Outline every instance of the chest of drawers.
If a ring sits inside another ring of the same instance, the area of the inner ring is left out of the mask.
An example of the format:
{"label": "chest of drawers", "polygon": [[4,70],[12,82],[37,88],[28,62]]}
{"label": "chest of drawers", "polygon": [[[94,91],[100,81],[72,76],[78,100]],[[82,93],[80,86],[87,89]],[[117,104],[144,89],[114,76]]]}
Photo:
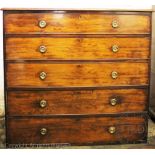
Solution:
{"label": "chest of drawers", "polygon": [[131,143],[139,143],[146,142],[147,138],[147,115],[150,91],[149,92],[150,80],[150,57],[151,35],[151,12],[147,11],[135,11],[79,10],[22,10],[4,10],[4,45],[5,81],[7,142],[8,146],[15,144],[58,144],[81,145],[106,144]]}

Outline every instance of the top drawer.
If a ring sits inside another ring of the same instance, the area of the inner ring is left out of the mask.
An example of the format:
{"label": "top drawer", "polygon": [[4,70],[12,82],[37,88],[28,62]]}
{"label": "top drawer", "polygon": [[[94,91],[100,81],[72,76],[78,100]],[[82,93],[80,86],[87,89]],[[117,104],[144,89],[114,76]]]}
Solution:
{"label": "top drawer", "polygon": [[106,12],[74,12],[58,11],[36,12],[17,12],[15,11],[9,12],[10,11],[6,12],[4,17],[5,27],[5,33],[8,34],[36,34],[40,33],[61,34],[146,34],[150,33],[150,14],[148,13],[142,13],[138,15],[139,14],[133,13],[134,12],[130,13],[125,12],[120,14],[119,12],[110,13]]}

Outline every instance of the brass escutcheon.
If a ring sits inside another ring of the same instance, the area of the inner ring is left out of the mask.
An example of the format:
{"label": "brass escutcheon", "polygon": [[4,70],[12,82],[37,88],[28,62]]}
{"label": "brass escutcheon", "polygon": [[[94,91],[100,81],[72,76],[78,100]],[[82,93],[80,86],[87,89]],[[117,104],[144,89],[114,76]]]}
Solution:
{"label": "brass escutcheon", "polygon": [[40,128],[40,134],[42,135],[46,135],[47,133],[47,129],[46,128],[42,128],[41,130]]}
{"label": "brass escutcheon", "polygon": [[110,103],[113,107],[114,106],[117,104],[117,99],[116,98],[112,98],[111,100],[110,98]]}
{"label": "brass escutcheon", "polygon": [[41,100],[39,103],[39,104],[41,108],[45,108],[47,105],[47,101],[45,100]]}
{"label": "brass escutcheon", "polygon": [[47,49],[46,46],[41,45],[39,48],[40,53],[45,53]]}
{"label": "brass escutcheon", "polygon": [[118,73],[116,71],[112,71],[111,75],[113,79],[116,79],[118,77]]}
{"label": "brass escutcheon", "polygon": [[111,127],[110,126],[108,130],[110,134],[114,134],[116,131],[116,127],[112,126]]}
{"label": "brass escutcheon", "polygon": [[44,80],[46,78],[47,74],[45,72],[41,72],[39,76],[41,80]]}
{"label": "brass escutcheon", "polygon": [[118,21],[117,20],[113,20],[112,22],[112,26],[113,28],[117,28],[119,25]]}
{"label": "brass escutcheon", "polygon": [[119,49],[118,45],[113,45],[112,48],[112,52],[115,53],[119,51]]}
{"label": "brass escutcheon", "polygon": [[46,21],[42,20],[40,21],[39,22],[39,27],[42,28],[46,27],[47,24]]}

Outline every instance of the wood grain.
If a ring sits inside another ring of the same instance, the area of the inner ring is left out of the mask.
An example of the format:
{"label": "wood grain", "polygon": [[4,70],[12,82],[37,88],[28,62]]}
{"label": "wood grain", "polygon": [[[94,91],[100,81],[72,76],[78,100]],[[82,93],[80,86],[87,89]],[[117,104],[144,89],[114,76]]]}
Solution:
{"label": "wood grain", "polygon": [[[147,106],[148,94],[148,90],[142,89],[114,89],[112,90],[107,89],[103,90],[87,90],[63,91],[9,91],[7,94],[8,103],[7,106],[7,114],[10,116],[18,116],[41,115],[64,114],[103,114],[108,113],[112,114],[114,113],[135,112],[133,113],[138,112],[146,111]],[[47,105],[44,109],[40,107],[40,102],[41,100],[45,100],[47,101]],[[113,107],[110,103],[111,98],[116,98],[117,100],[117,104]]]}
{"label": "wood grain", "polygon": [[[38,63],[8,63],[7,66],[7,86],[10,87],[24,87],[22,86],[29,87],[46,87],[59,86],[57,87],[66,86],[102,86],[133,85],[143,85],[148,84],[148,75],[149,71],[147,62],[122,62],[92,63],[60,63],[62,64],[46,63],[46,62],[42,64]],[[118,77],[117,79],[113,79],[110,74],[114,71],[118,72]],[[44,80],[41,80],[39,76],[41,72],[45,72],[47,76]]]}
{"label": "wood grain", "polygon": [[[146,142],[147,138],[147,115],[149,91],[146,87],[150,85],[150,67],[150,52],[151,20],[151,12],[132,12],[88,11],[82,11],[68,10],[64,11],[34,10],[12,11],[4,11],[4,47],[5,67],[6,117],[7,142],[11,147],[11,144],[57,144],[67,143],[71,145],[85,145],[106,144],[133,143]],[[41,44],[47,47],[46,53],[41,54],[38,49]],[[40,109],[39,102],[43,99],[47,101],[47,107]],[[46,28],[40,28],[38,24],[40,20],[45,20],[47,24]],[[111,49],[112,45],[119,45],[119,51],[113,54]],[[119,103],[114,106],[110,105],[110,99],[116,98]],[[110,134],[107,129],[112,126],[116,127],[116,133]],[[47,134],[43,136],[39,133],[41,128],[47,128]],[[45,79],[41,80],[38,75],[44,71],[47,75]],[[118,78],[114,79],[111,76],[112,71],[118,72]],[[112,21],[118,21],[119,26],[116,28],[112,28]]]}
{"label": "wood grain", "polygon": [[[29,37],[19,38],[21,37],[13,38],[6,38],[6,58],[7,60],[30,59],[36,60],[41,59],[51,59],[68,60],[66,59],[73,60],[84,60],[101,59],[105,59],[128,58],[140,58],[144,59],[149,58],[149,54],[150,38],[148,37],[141,37],[137,38],[133,37],[127,37],[123,38],[114,36],[109,38],[105,37],[101,38],[72,38],[70,35],[70,38],[63,38],[41,37],[32,37],[34,38]],[[112,51],[112,47],[113,45],[117,45],[119,47],[119,51],[117,53],[113,53]],[[39,47],[44,45],[47,49],[45,53],[43,53],[39,52]]]}
{"label": "wood grain", "polygon": [[[147,125],[144,117],[138,117],[134,116],[130,117],[122,117],[96,117],[81,118],[83,117],[75,118],[19,118],[8,118],[8,130],[9,128],[8,136],[9,144],[36,144],[40,143],[41,144],[64,143],[74,144],[78,145],[82,145],[87,144],[87,145],[96,144],[128,143],[135,142],[144,142],[146,139],[146,129]],[[116,126],[116,132],[113,134],[109,134],[108,130],[110,126]],[[47,128],[47,134],[43,136],[39,133],[41,128]]]}
{"label": "wood grain", "polygon": [[[27,13],[15,13],[17,12],[9,14],[5,14],[4,18],[5,28],[5,34],[25,34],[23,33],[30,34],[45,33],[49,33],[56,34],[54,33],[77,34],[149,34],[150,32],[150,16],[144,15],[138,15],[134,14],[130,15],[116,15],[118,14],[109,15],[102,13],[93,12],[89,13],[90,12],[85,12],[77,13],[79,12],[65,13],[61,12],[57,13],[58,12],[46,13],[33,13],[35,12]],[[47,22],[47,26],[44,28],[40,28],[37,23],[41,20],[45,20]],[[119,23],[119,27],[114,29],[111,25],[111,24],[113,20],[117,20]]]}

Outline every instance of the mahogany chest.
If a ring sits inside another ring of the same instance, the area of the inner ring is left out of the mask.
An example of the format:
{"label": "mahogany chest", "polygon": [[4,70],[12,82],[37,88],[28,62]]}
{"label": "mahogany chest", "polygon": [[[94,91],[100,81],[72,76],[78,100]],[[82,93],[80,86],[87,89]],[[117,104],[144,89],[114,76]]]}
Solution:
{"label": "mahogany chest", "polygon": [[100,10],[56,10],[32,9],[28,10],[16,9],[4,10],[4,53],[5,75],[5,94],[6,112],[7,142],[8,146],[16,144],[52,144],[84,145],[103,144],[136,143],[142,143],[147,141],[148,123],[148,109],[150,93],[151,40],[151,27],[152,11],[134,11]]}

